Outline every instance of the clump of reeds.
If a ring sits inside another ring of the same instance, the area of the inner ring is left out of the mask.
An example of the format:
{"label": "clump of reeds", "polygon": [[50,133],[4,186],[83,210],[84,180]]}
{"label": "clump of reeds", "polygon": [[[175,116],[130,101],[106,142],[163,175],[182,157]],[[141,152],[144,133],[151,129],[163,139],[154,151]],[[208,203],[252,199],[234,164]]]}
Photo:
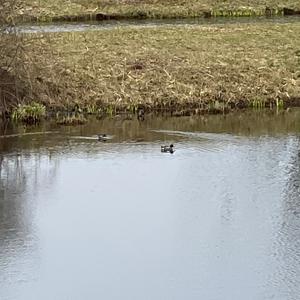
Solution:
{"label": "clump of reeds", "polygon": [[46,109],[44,105],[34,102],[30,104],[19,104],[12,112],[12,119],[15,121],[20,121],[24,123],[31,124],[39,123],[46,115]]}
{"label": "clump of reeds", "polygon": [[255,98],[252,102],[252,107],[255,109],[262,109],[266,107],[266,104],[264,100],[263,102],[263,100],[259,98]]}

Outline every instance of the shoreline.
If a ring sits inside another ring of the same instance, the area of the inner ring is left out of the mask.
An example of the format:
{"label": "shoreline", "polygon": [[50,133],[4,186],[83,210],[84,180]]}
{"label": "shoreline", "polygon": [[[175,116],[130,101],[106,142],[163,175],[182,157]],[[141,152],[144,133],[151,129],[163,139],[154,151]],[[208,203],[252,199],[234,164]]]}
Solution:
{"label": "shoreline", "polygon": [[228,17],[275,16],[281,16],[300,15],[300,4],[298,0],[265,0],[263,4],[258,0],[238,0],[234,1],[222,0],[122,0],[54,0],[50,1],[46,0],[22,0],[18,8],[15,13],[17,21],[24,22],[67,22],[65,21],[78,22],[89,21],[146,19],[201,18]]}
{"label": "shoreline", "polygon": [[[79,112],[75,110],[70,111],[62,110],[46,110],[45,115],[39,117],[35,120],[30,119],[30,116],[26,115],[22,116],[25,118],[14,119],[12,114],[7,114],[0,117],[0,121],[9,121],[16,124],[33,125],[37,125],[43,122],[53,122],[61,126],[72,126],[83,125],[87,123],[92,119],[101,120],[109,118],[127,120],[137,120],[141,122],[150,117],[169,117],[173,118],[188,117],[196,117],[203,118],[216,115],[222,115],[224,116],[232,114],[240,114],[240,116],[254,113],[273,114],[277,115],[280,114],[287,114],[294,111],[294,110],[299,111],[300,107],[300,97],[296,102],[289,104],[287,103],[283,106],[269,106],[264,107],[260,106],[254,107],[243,107],[221,110],[223,109],[211,109],[203,110],[193,109],[190,107],[180,110],[173,110],[168,109],[168,110],[148,108],[141,106],[135,111],[131,111],[127,109],[117,109],[113,112],[101,109],[102,113],[82,111]],[[140,113],[142,110],[142,116]]]}

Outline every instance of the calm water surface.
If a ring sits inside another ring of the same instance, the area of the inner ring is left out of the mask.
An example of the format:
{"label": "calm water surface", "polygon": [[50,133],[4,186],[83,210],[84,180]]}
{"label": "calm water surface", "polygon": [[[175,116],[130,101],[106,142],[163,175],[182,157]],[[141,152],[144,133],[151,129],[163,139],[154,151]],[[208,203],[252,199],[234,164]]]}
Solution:
{"label": "calm water surface", "polygon": [[[300,110],[295,110],[290,113],[245,113],[222,116],[172,118],[148,116],[144,122],[121,118],[93,121],[81,127],[57,127],[50,123],[34,128],[15,127],[10,124],[1,124],[0,157],[0,299],[18,300],[147,299],[266,300],[298,300],[300,296]],[[175,143],[176,151],[173,155],[160,153],[160,144]],[[105,143],[98,142],[94,135],[101,132],[109,133],[113,138]]]}
{"label": "calm water surface", "polygon": [[202,18],[164,19],[129,20],[114,21],[114,20],[95,22],[84,22],[86,23],[78,22],[52,23],[40,24],[29,24],[17,26],[17,30],[22,33],[36,33],[43,32],[41,33],[54,32],[75,32],[104,30],[108,30],[125,27],[143,28],[156,27],[169,27],[198,26],[214,25],[237,24],[267,23],[277,24],[292,23],[300,22],[300,16],[278,16],[276,17],[242,17],[238,18],[234,17]]}

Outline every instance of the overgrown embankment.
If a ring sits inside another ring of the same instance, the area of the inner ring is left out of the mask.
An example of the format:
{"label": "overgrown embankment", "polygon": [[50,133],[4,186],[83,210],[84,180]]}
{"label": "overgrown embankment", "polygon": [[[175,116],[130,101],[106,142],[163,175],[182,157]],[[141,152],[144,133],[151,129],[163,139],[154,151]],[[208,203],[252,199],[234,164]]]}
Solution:
{"label": "overgrown embankment", "polygon": [[151,110],[175,111],[177,114],[227,111],[234,108],[287,106],[300,104],[300,23],[282,24],[263,23],[247,25],[190,26],[171,28],[145,28],[141,29],[127,28],[79,33],[64,33],[29,35],[25,37],[27,55],[24,62],[31,88],[27,101],[35,101],[45,104],[49,109],[112,113],[118,111],[133,111],[140,107]]}
{"label": "overgrown embankment", "polygon": [[14,25],[15,25],[17,9],[19,6],[19,1],[0,0],[0,116],[12,107],[16,105],[23,98],[24,90],[24,85],[21,80],[25,78],[22,74],[24,70],[22,62],[22,37],[16,33]]}
{"label": "overgrown embankment", "polygon": [[263,16],[300,14],[300,2],[297,0],[267,0],[263,1],[255,0],[239,0],[235,1],[217,0],[51,0],[22,0],[23,4],[18,9],[19,19],[25,21],[82,21],[112,19],[137,18],[176,18],[232,16],[230,17],[247,16]]}

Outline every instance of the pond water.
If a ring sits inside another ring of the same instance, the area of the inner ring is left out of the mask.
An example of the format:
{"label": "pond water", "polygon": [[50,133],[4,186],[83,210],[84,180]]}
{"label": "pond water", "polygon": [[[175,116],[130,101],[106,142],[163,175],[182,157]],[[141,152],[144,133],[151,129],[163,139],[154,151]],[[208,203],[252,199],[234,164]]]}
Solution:
{"label": "pond water", "polygon": [[157,19],[135,20],[112,20],[96,22],[68,22],[62,23],[28,24],[21,25],[17,27],[17,30],[22,33],[36,33],[43,32],[41,33],[54,32],[78,32],[90,30],[105,30],[124,27],[138,27],[140,28],[170,26],[175,27],[190,26],[235,24],[264,23],[272,23],[276,24],[300,22],[300,16],[278,16],[276,17],[244,17],[236,18],[224,17],[212,18],[168,19]]}
{"label": "pond water", "polygon": [[[300,111],[296,109],[286,113],[245,112],[223,116],[183,117],[179,118],[147,116],[144,122],[124,117],[92,121],[80,127],[58,127],[50,122],[31,128],[1,123],[0,157],[0,299],[14,300],[93,299],[147,299],[266,300],[299,300],[300,289]],[[160,152],[160,145],[174,143],[176,150],[174,154]],[[104,132],[113,137],[106,142],[98,142],[95,135]]]}

